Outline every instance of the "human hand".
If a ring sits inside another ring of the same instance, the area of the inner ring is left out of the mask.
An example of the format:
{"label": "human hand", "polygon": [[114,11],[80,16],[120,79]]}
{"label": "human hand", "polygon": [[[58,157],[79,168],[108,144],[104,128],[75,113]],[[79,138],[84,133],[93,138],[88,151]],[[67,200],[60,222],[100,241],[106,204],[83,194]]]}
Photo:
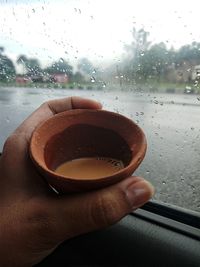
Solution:
{"label": "human hand", "polygon": [[31,266],[39,262],[48,255],[62,242],[72,237],[108,226],[118,221],[127,214],[146,203],[153,194],[153,187],[141,177],[129,177],[121,182],[101,190],[90,192],[71,195],[56,195],[38,173],[34,167],[29,157],[29,143],[33,131],[38,124],[58,113],[75,108],[101,109],[101,104],[91,100],[78,97],[71,97],[58,100],[49,101],[40,106],[37,110],[24,121],[6,141],[0,161],[0,241],[0,266],[4,267]]}

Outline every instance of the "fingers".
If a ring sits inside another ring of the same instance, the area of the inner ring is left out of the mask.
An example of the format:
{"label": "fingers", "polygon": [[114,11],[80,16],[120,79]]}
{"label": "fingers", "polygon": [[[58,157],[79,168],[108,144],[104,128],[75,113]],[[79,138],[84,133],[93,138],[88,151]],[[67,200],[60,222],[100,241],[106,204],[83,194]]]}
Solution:
{"label": "fingers", "polygon": [[27,141],[31,136],[33,131],[36,127],[40,123],[58,113],[66,111],[72,109],[101,109],[102,105],[98,102],[89,99],[85,99],[80,97],[69,97],[71,98],[66,98],[48,101],[43,104],[24,121],[18,128],[15,132],[14,134],[22,134],[26,137]]}
{"label": "fingers", "polygon": [[[4,165],[9,177],[11,177],[12,181],[12,188],[16,188],[19,192],[21,187],[21,192],[24,185],[32,191],[35,184],[36,190],[34,191],[40,191],[39,188],[40,187],[45,190],[47,188],[48,188],[41,178],[36,173],[28,157],[29,153],[29,143],[32,133],[37,126],[43,121],[53,116],[57,113],[71,109],[81,108],[94,109],[101,109],[101,104],[95,101],[78,97],[73,97],[69,98],[65,98],[56,100],[49,101],[43,104],[23,122],[7,140],[4,145],[2,159]],[[12,168],[7,168],[7,166],[12,166]]]}
{"label": "fingers", "polygon": [[91,109],[101,109],[101,104],[95,101],[89,99],[85,99],[80,97],[73,97],[69,98],[65,98],[56,100],[52,100],[44,103],[23,122],[8,139],[5,144],[3,150],[4,154],[11,151],[15,151],[17,154],[12,153],[8,153],[11,161],[13,161],[12,156],[17,160],[17,165],[19,162],[19,167],[22,163],[22,159],[26,159],[28,151],[29,142],[33,132],[36,127],[43,121],[51,117],[55,114],[72,109],[81,108],[86,109],[84,108]]}
{"label": "fingers", "polygon": [[102,107],[102,105],[98,102],[89,99],[85,99],[80,97],[70,97],[72,98],[67,98],[56,100],[48,101],[47,104],[50,109],[54,114],[62,112],[67,110],[74,109],[101,109]]}
{"label": "fingers", "polygon": [[141,206],[151,198],[154,192],[153,187],[145,180],[139,177],[131,177],[119,183],[101,190],[85,194],[77,195],[68,197],[66,196],[60,198],[60,199],[49,201],[49,207],[53,213],[54,220],[53,237],[57,242],[61,242],[67,239],[83,233],[103,228],[112,224],[118,221],[127,214]]}

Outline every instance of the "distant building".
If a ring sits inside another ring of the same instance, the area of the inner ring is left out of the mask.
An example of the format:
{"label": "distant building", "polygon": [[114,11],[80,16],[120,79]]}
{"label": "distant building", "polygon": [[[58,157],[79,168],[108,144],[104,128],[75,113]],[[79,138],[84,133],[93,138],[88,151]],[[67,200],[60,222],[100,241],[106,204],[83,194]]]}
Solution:
{"label": "distant building", "polygon": [[190,82],[191,80],[192,71],[193,67],[191,63],[187,61],[184,61],[178,68],[177,66],[176,73],[176,81],[178,82],[187,83],[185,82]]}
{"label": "distant building", "polygon": [[200,79],[200,65],[195,65],[197,66],[194,66],[192,73],[192,78],[191,76],[192,80],[195,80]]}
{"label": "distant building", "polygon": [[64,74],[60,74],[56,73],[51,75],[51,79],[53,82],[60,83],[68,83],[69,81],[68,75],[63,73]]}
{"label": "distant building", "polygon": [[31,79],[27,77],[21,76],[16,76],[16,79],[15,80],[17,84],[26,84],[32,81],[31,80]]}
{"label": "distant building", "polygon": [[192,63],[188,62],[189,61],[185,61],[180,64],[181,65],[176,66],[173,63],[168,69],[168,71],[166,75],[167,80],[171,82],[178,82],[183,83],[190,82],[192,78],[192,75],[194,67],[193,67]]}

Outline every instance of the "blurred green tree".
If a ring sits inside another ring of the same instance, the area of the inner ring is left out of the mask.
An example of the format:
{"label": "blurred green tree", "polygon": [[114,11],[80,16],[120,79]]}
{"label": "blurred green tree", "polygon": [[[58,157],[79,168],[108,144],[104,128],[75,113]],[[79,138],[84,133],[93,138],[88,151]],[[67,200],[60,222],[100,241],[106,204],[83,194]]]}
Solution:
{"label": "blurred green tree", "polygon": [[12,81],[15,77],[16,73],[15,67],[11,59],[8,58],[4,53],[4,48],[2,47],[0,47],[0,80],[6,82]]}
{"label": "blurred green tree", "polygon": [[67,74],[68,78],[71,79],[73,75],[73,67],[66,61],[62,58],[59,59],[59,60],[53,63],[48,67],[44,69],[44,72],[48,74]]}
{"label": "blurred green tree", "polygon": [[20,55],[17,60],[17,64],[21,64],[23,67],[23,74],[26,75],[34,80],[34,79],[39,80],[41,79],[42,80],[43,71],[42,71],[39,60],[35,58],[28,58],[24,55]]}
{"label": "blurred green tree", "polygon": [[86,58],[81,58],[79,61],[78,66],[77,66],[79,71],[83,73],[84,74],[88,75],[92,75],[96,73],[94,72],[96,72],[94,67],[92,63]]}

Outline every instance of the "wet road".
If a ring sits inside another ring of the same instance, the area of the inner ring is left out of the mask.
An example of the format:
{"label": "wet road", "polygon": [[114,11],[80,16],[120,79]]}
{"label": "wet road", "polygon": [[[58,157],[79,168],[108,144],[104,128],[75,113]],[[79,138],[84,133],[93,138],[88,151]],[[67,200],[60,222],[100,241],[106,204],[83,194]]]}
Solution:
{"label": "wet road", "polygon": [[145,159],[139,168],[136,173],[144,177],[153,183],[156,188],[156,194],[154,199],[200,212],[200,111],[200,102],[197,95],[152,94],[115,91],[102,91],[54,89],[14,88],[0,88],[0,150],[2,150],[3,144],[9,134],[36,108],[42,103],[47,100],[67,96],[77,95],[94,99],[103,103],[104,109],[115,111],[127,116],[134,120],[142,127],[146,134],[148,143],[148,150]]}

